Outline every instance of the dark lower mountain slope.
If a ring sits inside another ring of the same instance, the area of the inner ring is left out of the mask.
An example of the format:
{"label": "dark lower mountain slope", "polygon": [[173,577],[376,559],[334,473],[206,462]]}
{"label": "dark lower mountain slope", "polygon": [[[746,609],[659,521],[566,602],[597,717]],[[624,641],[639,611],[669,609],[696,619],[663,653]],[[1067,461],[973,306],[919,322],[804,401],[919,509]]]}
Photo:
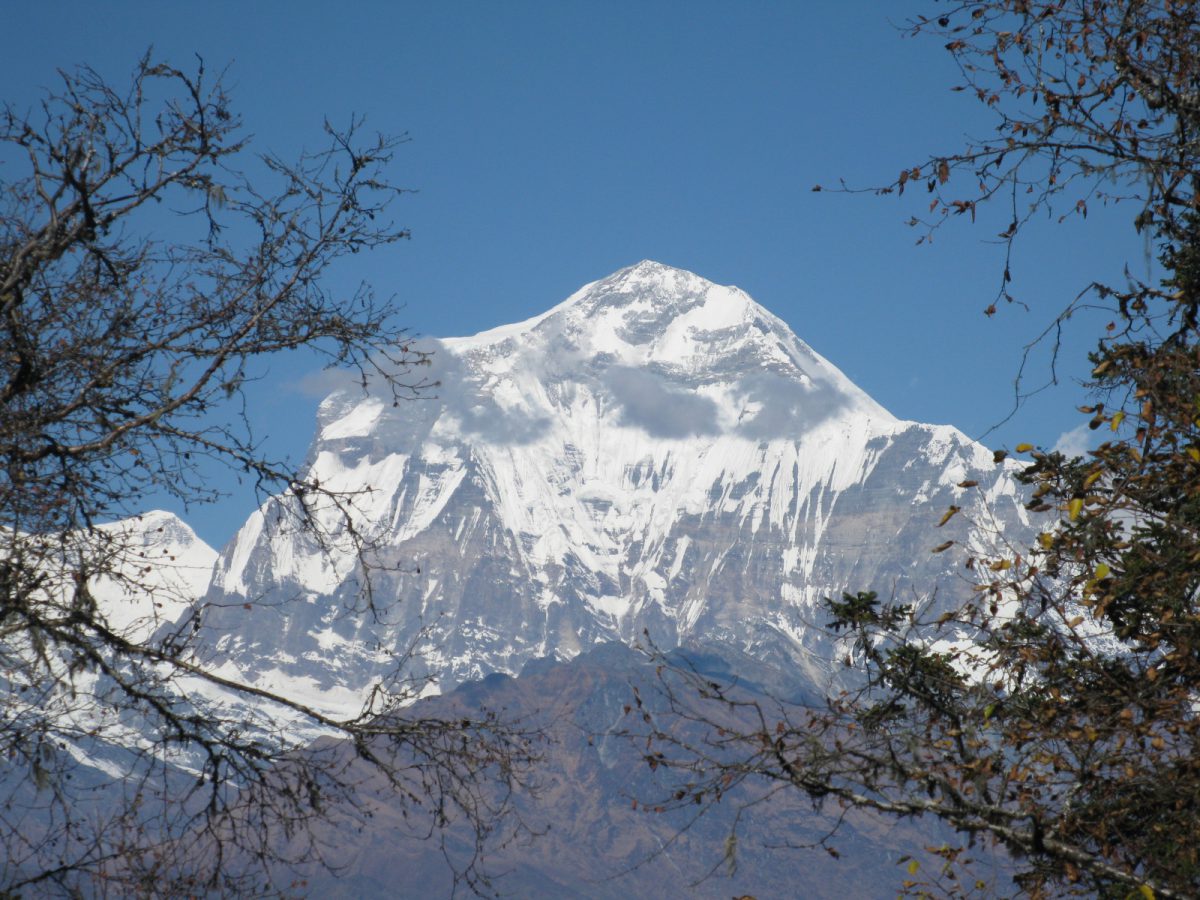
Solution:
{"label": "dark lower mountain slope", "polygon": [[[633,736],[647,728],[641,712],[682,739],[693,727],[669,717],[656,664],[624,645],[604,644],[565,663],[538,660],[516,679],[497,675],[420,704],[422,714],[452,716],[486,707],[512,720],[545,727],[548,738],[536,776],[536,790],[513,798],[517,816],[490,838],[478,860],[473,832],[460,824],[421,840],[430,820],[382,799],[369,800],[367,817],[345,818],[343,834],[318,833],[318,842],[332,848],[336,874],[317,867],[281,876],[312,896],[356,898],[421,898],[450,896],[456,891],[454,872],[476,865],[473,875],[492,879],[483,889],[501,896],[603,900],[756,897],[866,898],[894,897],[909,874],[902,858],[909,853],[928,868],[940,864],[924,847],[941,845],[947,837],[935,822],[896,821],[827,804],[819,810],[795,792],[749,781],[715,803],[673,805],[674,793],[689,777],[663,765],[652,770],[643,757],[646,742]],[[739,670],[746,676],[744,695],[769,699],[759,689],[786,692],[790,686],[748,657],[715,654],[711,649],[687,655],[687,662],[720,675]],[[367,777],[359,798],[388,796],[388,789]],[[995,872],[997,862],[981,849],[977,873]],[[469,895],[465,880],[456,890]],[[655,811],[662,802],[676,808]],[[636,708],[635,690],[645,707]]]}

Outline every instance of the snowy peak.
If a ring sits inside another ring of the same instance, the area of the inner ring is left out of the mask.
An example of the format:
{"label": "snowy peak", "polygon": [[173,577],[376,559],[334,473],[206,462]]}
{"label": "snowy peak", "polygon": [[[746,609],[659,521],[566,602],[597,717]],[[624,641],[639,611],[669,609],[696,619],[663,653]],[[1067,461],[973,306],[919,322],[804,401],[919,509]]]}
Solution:
{"label": "snowy peak", "polygon": [[195,534],[189,526],[171,512],[156,510],[98,527],[108,537],[110,546],[119,550],[112,564],[121,578],[100,577],[92,586],[93,592],[110,626],[133,640],[145,640],[162,624],[173,622],[189,609],[207,590],[218,554]]}
{"label": "snowy peak", "polygon": [[[615,310],[619,319],[621,311],[638,311],[650,306],[659,306],[657,321],[664,326],[676,316],[705,303],[709,290],[720,287],[690,272],[649,260],[644,260],[583,287],[562,302],[547,311],[525,321],[488,330],[473,336],[447,339],[444,343],[455,348],[474,347],[508,341],[542,330],[557,331],[567,322],[578,324],[589,317],[610,318]],[[727,288],[735,292],[746,302],[753,303],[743,292]]]}
{"label": "snowy peak", "polygon": [[552,310],[524,322],[442,343],[446,382],[454,382],[458,361],[478,376],[492,396],[507,383],[506,394],[529,396],[529,386],[580,385],[604,400],[625,424],[645,424],[662,412],[669,423],[690,410],[696,414],[692,425],[668,424],[663,436],[739,431],[751,438],[794,436],[795,429],[808,430],[831,418],[869,419],[886,428],[897,420],[800,339],[781,321],[736,287],[718,285],[688,271],[646,260],[587,285]]}
{"label": "snowy peak", "polygon": [[693,368],[707,358],[719,357],[751,329],[761,335],[796,342],[788,327],[754,302],[739,288],[718,285],[687,271],[646,260],[583,287],[561,304],[529,320],[469,337],[449,339],[443,343],[452,351],[468,351],[503,344],[506,351],[519,350],[519,344],[548,345],[556,341],[564,342],[574,351],[572,363],[580,357],[604,357],[627,364],[656,364],[683,369]]}
{"label": "snowy peak", "polygon": [[788,352],[774,343],[794,338],[786,327],[735,287],[720,286],[685,271],[645,261],[586,287],[571,306],[550,318],[541,327],[548,331],[557,331],[577,345],[591,349],[596,355],[607,354],[626,365],[657,365],[683,373],[711,376],[741,374],[735,356],[744,356],[746,350],[757,349],[759,358],[739,360],[769,367],[789,364]]}
{"label": "snowy peak", "polygon": [[588,285],[574,296],[578,298],[573,306],[585,314],[594,315],[610,309],[624,309],[641,314],[635,317],[660,328],[649,327],[631,335],[635,339],[641,335],[649,336],[666,329],[680,316],[691,316],[690,325],[712,331],[745,319],[750,307],[758,307],[745,293],[735,287],[718,285],[691,272],[648,260],[644,260]]}

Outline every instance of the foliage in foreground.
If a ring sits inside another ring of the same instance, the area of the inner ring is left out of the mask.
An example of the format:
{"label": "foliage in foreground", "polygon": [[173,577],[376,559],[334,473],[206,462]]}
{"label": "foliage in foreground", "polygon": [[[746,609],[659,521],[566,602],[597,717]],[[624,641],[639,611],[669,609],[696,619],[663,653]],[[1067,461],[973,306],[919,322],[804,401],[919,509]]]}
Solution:
{"label": "foliage in foreground", "polygon": [[[326,127],[328,146],[291,164],[275,156],[251,157],[221,83],[145,58],[125,85],[111,85],[89,68],[67,73],[37,108],[0,110],[0,524],[0,892],[134,893],[255,892],[270,889],[272,865],[291,849],[309,861],[321,842],[303,839],[339,797],[355,809],[354,785],[336,751],[293,752],[298,732],[342,738],[404,802],[430,810],[428,822],[464,814],[484,837],[504,808],[506,793],[479,787],[491,778],[511,786],[530,754],[526,737],[490,718],[445,721],[405,717],[398,709],[412,693],[399,659],[396,680],[374,692],[362,714],[341,719],[286,693],[247,684],[193,655],[191,641],[203,607],[182,625],[158,612],[176,598],[144,557],[138,530],[101,524],[141,510],[156,491],[172,494],[185,505],[215,498],[208,479],[214,465],[233,469],[262,493],[280,492],[266,507],[268,527],[303,530],[319,548],[357,558],[365,587],[360,615],[379,612],[369,591],[372,549],[359,528],[355,494],[335,494],[286,464],[266,458],[239,410],[243,385],[258,372],[255,363],[283,351],[307,347],[388,387],[398,401],[420,386],[412,368],[424,361],[392,322],[392,305],[363,286],[340,292],[331,287],[339,259],[407,237],[388,217],[399,193],[386,174],[397,140]],[[139,615],[114,617],[113,602],[133,604]]]}

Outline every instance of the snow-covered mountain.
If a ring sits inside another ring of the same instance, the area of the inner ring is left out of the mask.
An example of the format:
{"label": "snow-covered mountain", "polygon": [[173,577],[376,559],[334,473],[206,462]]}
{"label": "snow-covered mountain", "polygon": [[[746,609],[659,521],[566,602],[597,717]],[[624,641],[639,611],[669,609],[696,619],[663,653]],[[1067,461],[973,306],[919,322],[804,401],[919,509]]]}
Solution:
{"label": "snow-covered mountain", "polygon": [[[20,550],[26,560],[37,558],[39,575],[38,614],[50,621],[67,621],[85,596],[95,603],[96,620],[125,641],[146,645],[159,630],[177,623],[207,591],[217,554],[174,514],[152,511],[122,520],[62,534],[24,534],[9,537],[9,546]],[[5,723],[17,746],[41,734],[46,746],[33,772],[36,783],[38,765],[53,769],[69,757],[113,778],[128,777],[142,737],[135,715],[136,700],[127,698],[124,704],[107,702],[113,673],[135,670],[139,661],[98,641],[92,647],[95,657],[85,657],[71,641],[51,642],[22,630],[10,629],[3,643],[0,685],[6,692]],[[12,798],[25,792],[29,773],[21,764],[21,753],[11,752],[6,770],[0,772],[0,804],[25,808]],[[79,571],[104,572],[87,578],[85,590],[77,580]],[[93,664],[102,657],[105,665]]]}
{"label": "snow-covered mountain", "polygon": [[188,525],[172,513],[156,510],[110,524],[100,525],[91,542],[94,552],[117,554],[111,565],[119,579],[106,576],[97,577],[89,587],[109,627],[136,642],[144,641],[162,625],[175,622],[208,590],[217,553],[196,535]]}
{"label": "snow-covered mountain", "polygon": [[[808,623],[825,621],[818,605],[824,596],[865,589],[914,597],[968,590],[965,559],[1005,536],[1023,545],[1029,524],[1010,470],[954,428],[897,420],[742,291],[646,260],[582,288],[564,302],[528,321],[435,345],[436,395],[399,404],[356,387],[335,392],[323,402],[308,465],[322,487],[350,494],[357,530],[376,541],[372,590],[379,616],[348,613],[362,604],[362,576],[344,540],[324,547],[280,523],[276,500],[251,517],[218,559],[205,613],[202,654],[265,687],[284,688],[344,712],[413,645],[421,652],[411,665],[449,685],[494,672],[515,673],[534,656],[569,658],[602,640],[651,638],[662,647],[682,642],[727,642],[762,659],[799,665],[809,678],[827,679],[830,652]],[[938,531],[937,520],[952,503],[963,511]],[[957,545],[938,555],[930,549],[952,538]]]}

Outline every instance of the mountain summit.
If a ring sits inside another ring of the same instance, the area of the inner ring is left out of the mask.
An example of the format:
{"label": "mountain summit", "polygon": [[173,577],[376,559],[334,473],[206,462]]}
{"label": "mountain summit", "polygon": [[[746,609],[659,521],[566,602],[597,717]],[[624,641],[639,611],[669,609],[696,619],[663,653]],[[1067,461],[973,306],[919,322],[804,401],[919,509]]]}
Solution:
{"label": "mountain summit", "polygon": [[811,428],[833,413],[891,423],[896,420],[829,363],[791,333],[789,327],[737,288],[717,285],[694,274],[647,260],[590,284],[547,312],[528,321],[444,342],[447,351],[491,372],[546,381],[593,380],[596,388],[611,399],[621,424],[641,426],[664,437],[737,431],[757,437],[762,432]]}
{"label": "mountain summit", "polygon": [[[823,597],[865,588],[921,595],[965,590],[958,548],[934,557],[929,548],[952,537],[967,550],[989,539],[970,524],[977,517],[1017,532],[1028,524],[1009,470],[994,465],[991,454],[953,428],[898,421],[740,289],[716,285],[692,273],[645,260],[588,285],[537,318],[435,345],[436,396],[400,405],[357,389],[337,391],[323,402],[308,466],[324,487],[355,493],[359,530],[379,542],[374,601],[390,611],[381,621],[347,614],[362,590],[352,555],[312,545],[308,537],[276,530],[270,504],[251,517],[218,561],[206,621],[212,654],[259,683],[305,689],[314,701],[335,708],[354,703],[405,647],[417,646],[416,670],[449,685],[494,672],[514,673],[535,656],[569,658],[599,641],[640,639],[645,629],[658,644],[724,642],[820,681],[828,680],[830,651],[809,626]],[[936,519],[952,502],[965,512],[935,532]]]}

